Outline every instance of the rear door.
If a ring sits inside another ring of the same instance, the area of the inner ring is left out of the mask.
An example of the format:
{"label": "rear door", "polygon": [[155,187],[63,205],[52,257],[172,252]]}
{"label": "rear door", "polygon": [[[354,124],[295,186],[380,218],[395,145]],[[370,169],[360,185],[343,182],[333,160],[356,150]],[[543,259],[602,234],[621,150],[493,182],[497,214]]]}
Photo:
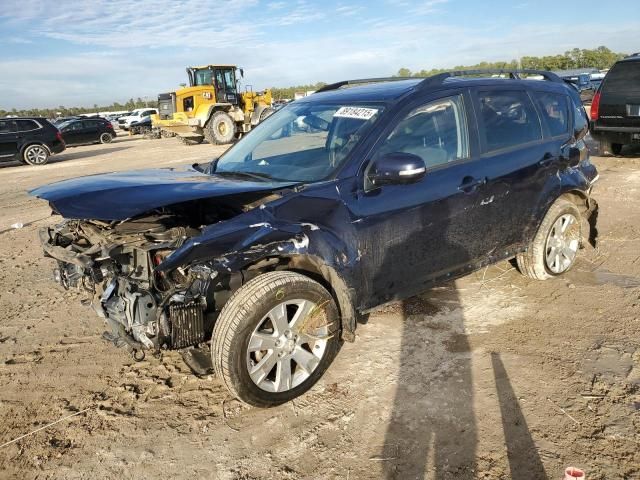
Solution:
{"label": "rear door", "polygon": [[101,122],[98,120],[83,120],[83,131],[82,133],[83,143],[93,143],[99,141],[99,136],[101,132],[100,127]]}
{"label": "rear door", "polygon": [[0,120],[0,159],[6,160],[14,157],[18,152],[18,138],[15,120]]}
{"label": "rear door", "polygon": [[482,189],[483,197],[480,202],[484,207],[487,234],[494,240],[492,248],[488,253],[488,259],[503,258],[513,253],[526,243],[531,231],[538,225],[535,219],[538,214],[540,204],[559,194],[560,182],[555,174],[559,167],[561,138],[552,139],[544,131],[538,111],[525,88],[511,87],[477,88],[473,92],[475,110],[478,121],[485,184]]}
{"label": "rear door", "polygon": [[78,120],[77,121],[73,121],[63,127],[62,133],[64,140],[67,145],[78,145],[83,143],[83,134],[84,126],[82,121]]}
{"label": "rear door", "polygon": [[640,127],[640,60],[617,62],[612,69],[608,72],[602,84],[597,126],[608,127],[626,127],[637,131]]}

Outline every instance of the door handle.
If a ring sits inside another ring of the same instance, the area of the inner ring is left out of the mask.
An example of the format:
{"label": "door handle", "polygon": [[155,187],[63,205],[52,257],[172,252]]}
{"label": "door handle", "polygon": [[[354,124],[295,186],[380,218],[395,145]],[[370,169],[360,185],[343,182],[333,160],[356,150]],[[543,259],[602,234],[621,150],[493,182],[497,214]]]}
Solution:
{"label": "door handle", "polygon": [[466,193],[470,193],[476,190],[479,186],[483,185],[487,182],[487,178],[476,178],[469,176],[465,176],[462,181],[462,183],[458,186],[458,190],[462,191]]}
{"label": "door handle", "polygon": [[540,166],[546,166],[552,163],[556,158],[551,153],[547,152],[548,153],[545,153],[542,159],[538,162]]}

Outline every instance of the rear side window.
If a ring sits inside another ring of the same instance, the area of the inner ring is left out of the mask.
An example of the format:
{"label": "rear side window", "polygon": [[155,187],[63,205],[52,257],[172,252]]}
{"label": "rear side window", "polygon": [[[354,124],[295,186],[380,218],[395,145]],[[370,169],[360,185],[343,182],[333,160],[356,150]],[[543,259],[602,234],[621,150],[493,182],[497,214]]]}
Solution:
{"label": "rear side window", "polygon": [[607,74],[604,80],[602,88],[602,93],[640,93],[640,61],[618,62]]}
{"label": "rear side window", "polygon": [[569,132],[569,111],[568,100],[565,95],[546,92],[533,92],[534,97],[538,103],[544,120],[552,137],[563,135]]}
{"label": "rear side window", "polygon": [[0,120],[0,134],[16,133],[16,126],[15,121],[11,120]]}
{"label": "rear side window", "polygon": [[396,127],[381,147],[379,154],[398,152],[410,153],[421,157],[428,168],[467,158],[469,157],[467,125],[464,108],[463,97],[459,95],[434,101],[412,110]]}
{"label": "rear side window", "polygon": [[101,122],[97,120],[87,120],[83,122],[85,128],[98,128],[101,124]]}
{"label": "rear side window", "polygon": [[21,132],[29,131],[37,129],[41,127],[34,121],[32,120],[16,120],[17,130]]}
{"label": "rear side window", "polygon": [[526,92],[522,91],[478,91],[479,113],[482,120],[481,133],[484,137],[485,145],[485,152],[489,152],[517,146],[542,139],[542,134],[540,122],[534,106]]}

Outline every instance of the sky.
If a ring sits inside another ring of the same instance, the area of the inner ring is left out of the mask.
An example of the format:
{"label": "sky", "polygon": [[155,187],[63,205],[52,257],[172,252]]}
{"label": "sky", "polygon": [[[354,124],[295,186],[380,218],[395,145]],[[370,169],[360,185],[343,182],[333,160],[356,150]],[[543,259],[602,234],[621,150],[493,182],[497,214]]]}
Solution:
{"label": "sky", "polygon": [[403,66],[414,70],[450,67],[482,61],[512,60],[520,56],[562,53],[573,48],[594,48],[602,44],[615,51],[640,52],[640,0],[481,0],[323,0],[194,0],[0,0],[0,109],[108,104],[138,97],[156,99],[158,93],[171,91],[186,81],[185,67],[212,63],[235,64],[244,68],[246,84],[256,89],[391,75]]}

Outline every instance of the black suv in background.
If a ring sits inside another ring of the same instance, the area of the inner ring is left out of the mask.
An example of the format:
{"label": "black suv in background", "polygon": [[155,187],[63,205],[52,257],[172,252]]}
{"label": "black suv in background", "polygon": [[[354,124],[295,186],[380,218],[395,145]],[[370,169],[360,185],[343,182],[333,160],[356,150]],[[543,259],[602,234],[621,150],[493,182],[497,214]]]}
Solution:
{"label": "black suv in background", "polygon": [[69,120],[58,125],[64,140],[67,146],[73,146],[94,143],[110,143],[116,135],[112,124],[107,119],[97,117],[95,118],[82,118]]}
{"label": "black suv in background", "polygon": [[640,52],[617,62],[606,75],[599,89],[594,96],[591,107],[591,135],[601,143],[601,150],[616,155],[620,154],[624,145],[635,143],[640,143]]}
{"label": "black suv in background", "polygon": [[23,163],[34,165],[42,165],[46,163],[51,155],[62,152],[65,148],[65,143],[59,130],[46,119],[38,117],[31,118],[10,118],[0,119],[0,162],[18,160]]}

